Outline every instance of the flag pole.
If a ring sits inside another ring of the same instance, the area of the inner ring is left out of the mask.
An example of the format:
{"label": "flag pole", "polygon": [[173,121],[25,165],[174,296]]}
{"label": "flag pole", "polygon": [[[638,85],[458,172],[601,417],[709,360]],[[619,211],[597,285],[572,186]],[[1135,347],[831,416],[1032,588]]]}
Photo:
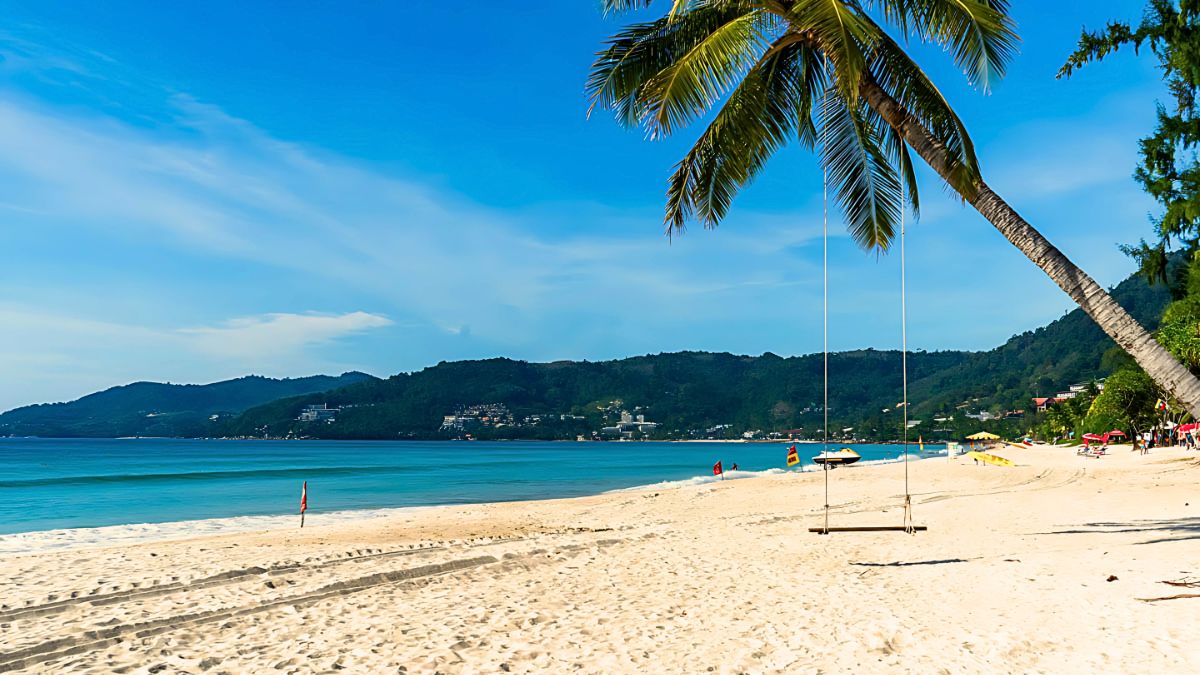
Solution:
{"label": "flag pole", "polygon": [[302,494],[300,504],[300,528],[304,528],[305,517],[305,513],[307,509],[307,481],[304,481],[302,487]]}

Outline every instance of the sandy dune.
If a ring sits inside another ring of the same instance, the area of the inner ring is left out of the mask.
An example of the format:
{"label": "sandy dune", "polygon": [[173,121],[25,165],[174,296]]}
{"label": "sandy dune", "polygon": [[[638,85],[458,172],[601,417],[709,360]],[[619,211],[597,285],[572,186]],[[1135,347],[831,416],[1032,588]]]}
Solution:
{"label": "sandy dune", "polygon": [[[930,528],[926,533],[810,534],[806,528],[821,524],[822,474],[786,474],[667,490],[610,494],[580,499],[443,508],[354,524],[0,557],[0,671],[55,672],[499,672],[982,672],[1200,672],[1200,597],[1144,600],[1198,595],[1200,578],[1200,454],[1160,449],[1145,457],[1118,448],[1102,459],[1084,459],[1060,448],[997,450],[1020,464],[1015,468],[975,466],[970,460],[927,460],[910,465],[916,520]],[[903,466],[841,468],[831,474],[832,525],[901,524]]]}

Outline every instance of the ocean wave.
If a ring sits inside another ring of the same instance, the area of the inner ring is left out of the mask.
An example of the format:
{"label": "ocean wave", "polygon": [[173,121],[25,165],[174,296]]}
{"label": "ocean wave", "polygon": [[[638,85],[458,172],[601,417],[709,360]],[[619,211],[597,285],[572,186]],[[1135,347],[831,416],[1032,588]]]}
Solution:
{"label": "ocean wave", "polygon": [[412,468],[400,466],[353,466],[349,467],[303,467],[272,469],[262,468],[243,470],[203,471],[159,473],[107,474],[63,476],[19,480],[0,480],[0,488],[13,488],[107,484],[127,482],[180,481],[249,478],[309,478],[315,476],[333,476],[371,474],[390,474],[411,472]]}
{"label": "ocean wave", "polygon": [[[98,546],[126,545],[146,542],[265,530],[298,528],[299,519],[298,514],[282,515],[260,515],[154,523],[147,523],[38,531],[0,535],[0,555],[9,555]],[[390,516],[440,507],[434,506],[416,506],[376,509],[347,510],[328,512],[308,512],[305,526],[321,526]]]}
{"label": "ocean wave", "polygon": [[[703,485],[719,482],[723,479],[718,475],[701,475],[683,479],[665,481],[606,491],[606,494],[613,493],[636,492],[657,489],[667,489]],[[803,465],[792,469],[774,468],[758,471],[737,470],[724,472],[725,479],[731,480],[792,473],[808,473],[821,472],[824,466],[806,461]],[[901,455],[896,457],[864,460],[843,467],[830,467],[830,470],[851,470],[857,467],[896,464],[904,461],[905,456]],[[909,453],[907,457],[910,462],[945,457],[944,451],[939,455],[921,455]]]}
{"label": "ocean wave", "polygon": [[[606,491],[604,494],[642,491],[654,489],[666,489],[708,484],[722,481],[721,475],[702,475],[678,480],[671,480]],[[724,473],[725,479],[732,480],[788,473],[785,469],[778,468],[773,468],[761,471],[748,471],[744,470],[728,471]]]}

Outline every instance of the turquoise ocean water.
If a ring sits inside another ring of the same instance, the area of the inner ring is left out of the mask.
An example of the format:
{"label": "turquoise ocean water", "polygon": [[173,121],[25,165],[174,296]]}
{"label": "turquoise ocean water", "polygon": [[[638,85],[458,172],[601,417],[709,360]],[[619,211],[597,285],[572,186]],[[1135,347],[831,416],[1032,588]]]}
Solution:
{"label": "turquoise ocean water", "polygon": [[[0,438],[0,535],[80,528],[296,514],[302,480],[309,483],[309,519],[319,523],[323,514],[405,507],[569,497],[647,485],[700,483],[714,480],[710,467],[720,459],[727,469],[737,462],[741,471],[730,478],[784,469],[787,444],[741,443],[358,442],[350,441],[234,441],[153,439],[32,439]],[[866,463],[898,459],[902,449],[897,445],[853,445]],[[798,445],[806,470],[821,445]]]}

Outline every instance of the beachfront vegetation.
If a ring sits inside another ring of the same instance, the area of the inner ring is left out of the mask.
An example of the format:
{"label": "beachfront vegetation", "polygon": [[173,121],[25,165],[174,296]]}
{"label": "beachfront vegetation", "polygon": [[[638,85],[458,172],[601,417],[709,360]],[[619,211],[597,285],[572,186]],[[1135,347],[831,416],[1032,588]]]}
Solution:
{"label": "beachfront vegetation", "polygon": [[1126,251],[1139,261],[1141,270],[1150,281],[1169,282],[1167,264],[1169,250],[1181,248],[1189,254],[1196,252],[1200,241],[1200,159],[1194,150],[1200,142],[1200,109],[1196,100],[1200,81],[1200,1],[1150,0],[1137,28],[1125,22],[1112,22],[1102,31],[1082,33],[1077,49],[1060,71],[1059,77],[1067,77],[1084,65],[1101,60],[1123,47],[1140,52],[1146,44],[1156,59],[1171,98],[1169,105],[1157,104],[1157,124],[1152,134],[1139,141],[1141,161],[1134,177],[1160,205],[1161,211],[1154,219],[1154,241],[1125,247]]}
{"label": "beachfront vegetation", "polygon": [[1084,433],[1102,434],[1115,429],[1134,435],[1149,429],[1160,421],[1154,406],[1160,394],[1154,383],[1141,369],[1130,367],[1116,372],[1106,380],[1104,391],[1097,396],[1090,406],[1086,417],[1078,428]]}
{"label": "beachfront vegetation", "polygon": [[700,119],[709,122],[668,181],[665,216],[668,232],[679,232],[692,220],[714,228],[725,216],[735,195],[756,177],[776,151],[793,139],[817,152],[853,237],[866,248],[886,252],[896,235],[904,198],[915,213],[920,203],[909,150],[915,152],[958,194],[1065,290],[1159,384],[1195,414],[1200,414],[1200,380],[1160,345],[1092,279],[1069,260],[984,182],[966,129],[935,86],[890,33],[942,46],[975,86],[984,89],[1001,74],[1019,42],[1005,0],[887,0],[865,3],[840,0],[673,0],[603,0],[606,11],[623,12],[662,4],[666,13],[657,19],[631,24],[610,38],[594,63],[588,86],[592,106],[612,111],[620,124],[641,128],[652,138],[669,136]]}

